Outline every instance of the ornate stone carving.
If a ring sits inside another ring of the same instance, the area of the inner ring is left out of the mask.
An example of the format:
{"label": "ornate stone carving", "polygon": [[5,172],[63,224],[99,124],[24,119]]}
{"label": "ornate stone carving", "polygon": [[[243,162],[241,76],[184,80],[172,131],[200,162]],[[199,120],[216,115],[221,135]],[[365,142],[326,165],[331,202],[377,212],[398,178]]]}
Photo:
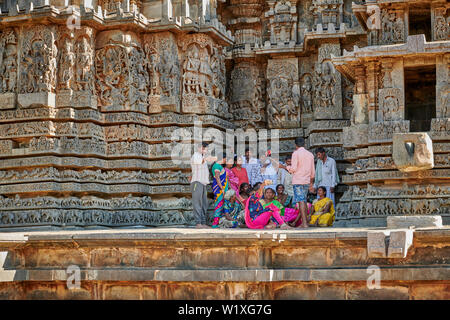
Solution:
{"label": "ornate stone carving", "polygon": [[103,111],[132,110],[143,112],[148,112],[148,74],[144,67],[145,63],[143,63],[145,56],[136,35],[132,33],[123,33],[120,31],[105,31],[97,36],[96,49],[96,87],[98,94],[98,102]]}
{"label": "ornate stone carving", "polygon": [[20,93],[31,93],[45,91],[54,91],[56,82],[56,65],[57,49],[55,43],[56,34],[54,29],[41,26],[36,26],[25,30],[21,45],[22,51],[21,60],[21,64]]}
{"label": "ornate stone carving", "polygon": [[269,126],[273,128],[292,127],[298,127],[301,119],[300,116],[301,115],[299,103],[300,91],[298,80],[298,63],[297,59],[287,59],[279,60],[271,59],[268,63],[267,75],[268,83],[268,100],[267,113]]}
{"label": "ornate stone carving", "polygon": [[186,36],[179,44],[183,54],[183,61],[182,66],[183,70],[182,81],[183,86],[182,91],[182,110],[186,113],[221,113],[228,109],[225,102],[217,100],[224,95],[224,59],[222,49],[216,46],[213,42],[210,37],[204,34],[195,34]]}
{"label": "ornate stone carving", "polygon": [[301,85],[302,107],[302,113],[313,113],[313,94],[314,90],[313,85],[313,79],[311,75],[309,74],[305,74],[302,76]]}
{"label": "ornate stone carving", "polygon": [[18,65],[17,64],[17,52],[18,50],[17,45],[18,41],[16,33],[13,29],[7,29],[2,32],[0,40],[0,93],[15,93],[17,88]]}
{"label": "ornate stone carving", "polygon": [[281,0],[277,1],[268,1],[269,7],[269,11],[264,15],[269,18],[270,40],[271,44],[278,44],[291,43],[295,44],[297,40],[297,23],[296,4],[297,0],[293,0],[289,1],[285,0]]}
{"label": "ornate stone carving", "polygon": [[392,141],[393,133],[407,133],[409,130],[409,120],[404,120],[402,121],[376,122],[369,125],[369,133],[368,137],[370,142],[385,142]]}
{"label": "ornate stone carving", "polygon": [[397,88],[388,88],[384,89],[380,89],[379,91],[380,111],[378,115],[378,121],[383,121],[402,120],[404,112],[403,98],[401,89]]}
{"label": "ornate stone carving", "polygon": [[230,86],[229,99],[230,111],[233,115],[233,119],[246,126],[251,125],[256,128],[256,123],[265,120],[264,111],[264,95],[265,91],[264,86],[264,82],[258,65],[244,61],[237,64],[232,71],[230,77]]}
{"label": "ornate stone carving", "polygon": [[163,33],[155,35],[151,34],[144,37],[144,49],[146,56],[146,66],[149,78],[149,113],[156,113],[166,110],[179,112],[180,107],[179,103],[180,85],[180,65],[178,57],[178,51],[174,35],[167,33]]}
{"label": "ornate stone carving", "polygon": [[338,119],[342,118],[342,103],[341,80],[341,74],[335,70],[333,65],[329,60],[332,54],[336,56],[340,54],[340,49],[339,44],[324,44],[319,49],[318,62],[315,67],[313,82],[314,91],[313,95],[314,115],[315,119]]}
{"label": "ornate stone carving", "polygon": [[343,21],[343,0],[313,0],[310,9],[309,9],[312,14],[314,18],[314,25],[317,29],[317,24],[322,24],[327,29],[330,22],[336,26],[340,26]]}
{"label": "ornate stone carving", "polygon": [[434,39],[432,40],[449,40],[450,38],[450,26],[449,28],[450,20],[450,16],[447,14],[448,8],[444,7],[439,7],[434,9],[434,18],[433,31]]}
{"label": "ornate stone carving", "polygon": [[403,10],[398,10],[383,8],[381,11],[381,23],[380,44],[390,44],[397,43],[405,41],[405,25],[403,15]]}

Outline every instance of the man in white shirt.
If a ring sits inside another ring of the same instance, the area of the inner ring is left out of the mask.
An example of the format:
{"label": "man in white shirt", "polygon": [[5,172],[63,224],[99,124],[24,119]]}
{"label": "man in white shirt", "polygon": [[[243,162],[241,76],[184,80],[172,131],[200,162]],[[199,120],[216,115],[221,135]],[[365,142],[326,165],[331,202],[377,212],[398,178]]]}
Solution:
{"label": "man in white shirt", "polygon": [[314,185],[316,191],[318,187],[323,186],[326,188],[326,197],[330,198],[333,202],[333,205],[335,205],[335,187],[339,182],[339,178],[336,165],[336,161],[331,157],[327,156],[326,152],[324,148],[321,147],[316,150],[316,154],[318,159],[316,165],[316,172]]}
{"label": "man in white shirt", "polygon": [[246,169],[248,176],[249,180],[249,184],[252,186],[259,182],[262,183],[264,179],[263,178],[261,172],[261,165],[258,159],[252,157],[252,156],[250,151],[249,148],[245,149],[245,156],[242,156],[242,167]]}
{"label": "man in white shirt", "polygon": [[287,156],[285,160],[285,164],[284,165],[279,167],[278,172],[278,176],[277,183],[279,184],[283,184],[285,188],[286,193],[287,193],[292,196],[294,196],[293,195],[292,174],[284,168],[287,166],[291,166],[291,156]]}
{"label": "man in white shirt", "polygon": [[204,141],[191,158],[191,162],[192,174],[190,188],[191,188],[193,208],[193,213],[197,228],[209,228],[206,224],[206,219],[208,206],[207,195],[207,186],[209,183],[209,172],[207,162],[212,162],[217,160],[216,157],[205,157],[207,152],[208,144]]}

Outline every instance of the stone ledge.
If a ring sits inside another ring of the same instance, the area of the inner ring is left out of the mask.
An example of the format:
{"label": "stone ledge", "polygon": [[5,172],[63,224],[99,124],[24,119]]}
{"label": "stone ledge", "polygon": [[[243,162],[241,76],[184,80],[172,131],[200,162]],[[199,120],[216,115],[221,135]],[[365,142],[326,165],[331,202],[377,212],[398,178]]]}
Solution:
{"label": "stone ledge", "polygon": [[[341,282],[348,281],[366,281],[370,275],[365,268],[312,268],[298,269],[257,269],[243,270],[233,269],[225,270],[219,269],[197,270],[173,269],[146,269],[119,268],[115,269],[99,269],[81,270],[81,281],[166,281],[181,282],[186,281],[201,282],[205,281],[220,282],[267,282],[290,281],[316,281],[320,282],[333,281]],[[450,279],[450,267],[444,266],[440,267],[380,267],[381,281],[441,281]],[[66,281],[69,275],[64,269],[52,269],[48,270],[0,270],[0,282],[23,281]]]}

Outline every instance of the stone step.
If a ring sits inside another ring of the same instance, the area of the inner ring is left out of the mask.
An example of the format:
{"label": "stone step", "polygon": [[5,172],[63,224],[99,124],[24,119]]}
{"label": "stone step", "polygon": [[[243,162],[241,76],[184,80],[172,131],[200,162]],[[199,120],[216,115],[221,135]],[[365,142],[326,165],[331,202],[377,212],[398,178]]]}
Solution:
{"label": "stone step", "polygon": [[[436,229],[428,228],[418,229],[414,231],[412,244],[405,247],[405,259],[392,259],[386,255],[372,256],[373,249],[368,251],[368,232],[384,232],[380,229],[360,228],[329,228],[325,229],[315,228],[300,231],[292,230],[255,231],[246,229],[238,230],[214,230],[181,228],[101,230],[75,230],[51,232],[6,233],[0,234],[0,247],[3,252],[3,268],[11,270],[64,269],[72,265],[88,270],[134,268],[138,269],[215,270],[283,269],[300,268],[331,268],[366,267],[371,265],[390,266],[399,263],[403,266],[437,266],[450,264],[450,227]],[[386,230],[383,236],[389,238],[389,232],[394,234],[396,230]],[[388,245],[374,249],[387,251]],[[401,243],[392,243],[393,246],[401,248]]]}

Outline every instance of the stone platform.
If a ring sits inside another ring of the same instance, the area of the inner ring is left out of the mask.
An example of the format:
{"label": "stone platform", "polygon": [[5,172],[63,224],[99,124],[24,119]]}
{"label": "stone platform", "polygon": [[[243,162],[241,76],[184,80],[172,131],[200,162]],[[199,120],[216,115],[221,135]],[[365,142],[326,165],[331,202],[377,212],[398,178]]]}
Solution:
{"label": "stone platform", "polygon": [[[374,228],[337,228],[298,230],[223,230],[180,228],[158,228],[94,230],[40,231],[5,232],[0,234],[1,259],[0,280],[0,298],[5,299],[450,299],[450,226],[439,228],[398,229]],[[393,234],[412,233],[412,244],[404,247],[406,258],[388,258],[392,246],[404,246]],[[74,265],[80,268],[81,281],[79,289],[68,289],[67,284],[68,277],[67,268]],[[386,234],[386,258],[377,258],[373,251],[380,251],[368,237],[381,234]],[[366,282],[372,273],[367,271],[369,266],[379,266],[381,276],[380,289],[369,289]]]}

